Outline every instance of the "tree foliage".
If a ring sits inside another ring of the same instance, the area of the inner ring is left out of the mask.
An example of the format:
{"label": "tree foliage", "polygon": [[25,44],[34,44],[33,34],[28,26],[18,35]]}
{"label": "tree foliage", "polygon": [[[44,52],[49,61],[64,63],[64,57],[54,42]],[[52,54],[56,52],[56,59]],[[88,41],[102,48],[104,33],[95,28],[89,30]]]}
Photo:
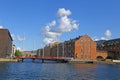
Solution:
{"label": "tree foliage", "polygon": [[17,51],[16,49],[15,56],[22,56],[22,52],[18,50]]}

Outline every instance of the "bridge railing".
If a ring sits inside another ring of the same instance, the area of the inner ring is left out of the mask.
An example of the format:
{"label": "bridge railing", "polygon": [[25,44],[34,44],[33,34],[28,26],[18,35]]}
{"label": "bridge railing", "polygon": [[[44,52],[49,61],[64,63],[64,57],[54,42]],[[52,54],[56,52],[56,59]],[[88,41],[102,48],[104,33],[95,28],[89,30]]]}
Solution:
{"label": "bridge railing", "polygon": [[50,56],[18,56],[15,58],[30,58],[43,59],[72,59],[70,57],[60,56],[62,57]]}

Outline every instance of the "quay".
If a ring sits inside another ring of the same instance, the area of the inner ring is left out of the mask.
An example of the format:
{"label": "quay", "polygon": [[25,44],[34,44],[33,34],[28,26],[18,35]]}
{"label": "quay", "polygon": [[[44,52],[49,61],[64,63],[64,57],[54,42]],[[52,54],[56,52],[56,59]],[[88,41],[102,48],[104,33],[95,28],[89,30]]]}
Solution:
{"label": "quay", "polygon": [[117,64],[117,63],[113,61],[115,60],[111,61],[106,61],[108,60],[104,61],[90,60],[85,60],[71,59],[72,60],[65,58],[57,58],[53,57],[55,58],[52,58],[48,57],[50,58],[46,57],[42,58],[38,57],[40,58],[30,57],[32,58],[28,57],[30,58],[26,57],[28,58],[23,57],[19,58],[21,57],[15,59],[1,58],[0,57],[0,62],[24,62],[25,59],[32,59],[32,62],[35,62],[35,59],[39,59],[43,61],[41,62],[44,63],[46,59],[47,60],[52,60],[57,62],[58,63],[64,63],[77,64]]}
{"label": "quay", "polygon": [[14,59],[4,58],[0,58],[0,62],[18,62],[18,59]]}
{"label": "quay", "polygon": [[80,64],[78,63],[82,64],[80,63],[87,64],[117,64],[113,61],[115,60],[107,60],[103,61],[95,60],[82,60],[76,59],[72,59],[69,61],[67,62],[73,64],[75,63]]}

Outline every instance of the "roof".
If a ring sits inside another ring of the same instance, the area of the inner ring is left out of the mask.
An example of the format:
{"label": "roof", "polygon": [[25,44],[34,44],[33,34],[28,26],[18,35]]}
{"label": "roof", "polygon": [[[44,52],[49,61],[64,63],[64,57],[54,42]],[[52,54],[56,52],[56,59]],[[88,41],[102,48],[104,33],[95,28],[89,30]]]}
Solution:
{"label": "roof", "polygon": [[103,45],[104,42],[106,42],[106,40],[98,40],[100,41],[96,41],[97,45]]}
{"label": "roof", "polygon": [[105,46],[115,45],[119,45],[120,43],[120,38],[116,38],[118,39],[114,39],[106,41],[103,43]]}
{"label": "roof", "polygon": [[12,37],[8,29],[2,29],[4,28],[0,29],[1,30],[7,31],[9,36],[12,41],[13,41]]}
{"label": "roof", "polygon": [[73,42],[77,40],[83,36],[79,36],[73,39],[71,39],[67,41],[64,42]]}

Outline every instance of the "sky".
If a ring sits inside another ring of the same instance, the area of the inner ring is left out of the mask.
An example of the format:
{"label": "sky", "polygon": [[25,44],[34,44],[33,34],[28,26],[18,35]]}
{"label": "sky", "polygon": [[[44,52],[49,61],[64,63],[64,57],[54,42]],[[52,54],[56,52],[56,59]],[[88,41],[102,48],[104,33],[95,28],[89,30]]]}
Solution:
{"label": "sky", "polygon": [[14,41],[13,42],[16,46],[16,47],[21,49],[22,50],[36,50],[56,41],[63,42],[67,40],[75,38],[79,36],[87,34],[89,36],[94,40],[106,40],[111,39],[120,38],[120,34],[119,30],[120,26],[120,0],[0,0],[0,28],[4,28],[9,30]]}

